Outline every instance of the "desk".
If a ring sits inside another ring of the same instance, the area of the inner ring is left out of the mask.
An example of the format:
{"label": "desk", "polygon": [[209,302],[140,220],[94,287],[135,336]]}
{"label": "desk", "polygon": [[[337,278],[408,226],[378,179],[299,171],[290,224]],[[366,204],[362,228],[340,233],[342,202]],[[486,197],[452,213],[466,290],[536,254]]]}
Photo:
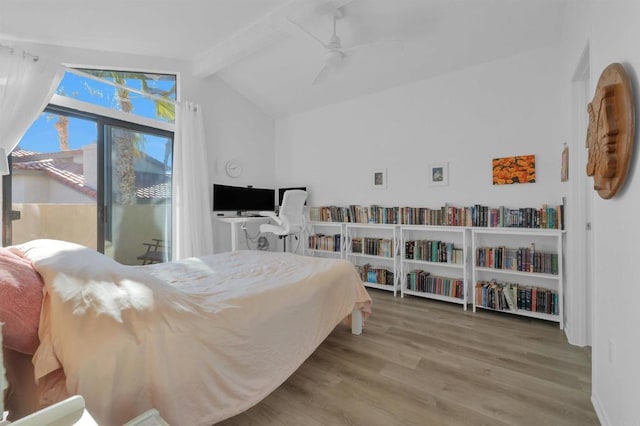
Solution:
{"label": "desk", "polygon": [[262,223],[266,223],[271,219],[268,217],[218,217],[217,220],[221,222],[229,225],[231,229],[231,234],[230,238],[231,242],[231,251],[235,251],[239,249],[239,235],[243,224],[253,224],[258,225]]}

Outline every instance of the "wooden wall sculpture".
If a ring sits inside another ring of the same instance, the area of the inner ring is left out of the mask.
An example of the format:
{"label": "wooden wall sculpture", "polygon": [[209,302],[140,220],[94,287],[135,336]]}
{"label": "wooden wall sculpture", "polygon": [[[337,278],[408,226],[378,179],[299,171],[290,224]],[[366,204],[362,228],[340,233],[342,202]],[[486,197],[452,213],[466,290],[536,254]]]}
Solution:
{"label": "wooden wall sculpture", "polygon": [[586,168],[587,175],[594,177],[594,188],[603,199],[611,199],[623,184],[628,170],[635,139],[635,117],[633,95],[630,80],[623,66],[618,63],[612,63],[604,69],[598,81],[594,97],[587,107],[589,118],[587,134],[588,160]]}

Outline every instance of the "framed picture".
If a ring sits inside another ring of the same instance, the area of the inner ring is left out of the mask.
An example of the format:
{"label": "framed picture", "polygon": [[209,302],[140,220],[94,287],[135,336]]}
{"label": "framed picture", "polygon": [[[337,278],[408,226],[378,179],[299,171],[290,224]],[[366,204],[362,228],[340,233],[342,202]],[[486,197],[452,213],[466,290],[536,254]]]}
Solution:
{"label": "framed picture", "polygon": [[448,186],[448,163],[444,163],[438,163],[430,164],[428,168],[428,182],[430,186]]}
{"label": "framed picture", "polygon": [[373,169],[371,175],[371,183],[373,189],[387,189],[387,169]]}
{"label": "framed picture", "polygon": [[535,155],[523,155],[510,157],[496,158],[492,160],[492,177],[493,185],[521,184],[530,183],[535,183],[536,179],[535,166]]}

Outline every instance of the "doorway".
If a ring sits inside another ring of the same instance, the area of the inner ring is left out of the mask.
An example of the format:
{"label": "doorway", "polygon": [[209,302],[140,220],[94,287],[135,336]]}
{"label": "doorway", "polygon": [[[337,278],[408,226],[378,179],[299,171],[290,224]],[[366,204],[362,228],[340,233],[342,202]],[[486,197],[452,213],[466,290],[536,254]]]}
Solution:
{"label": "doorway", "polygon": [[570,266],[567,292],[569,301],[567,323],[567,336],[570,343],[579,346],[588,346],[592,345],[593,289],[593,255],[592,226],[593,196],[592,183],[586,175],[587,152],[586,145],[586,133],[588,122],[587,105],[590,100],[589,92],[590,82],[590,61],[589,48],[587,44],[577,65],[571,84],[571,114],[570,169],[575,170],[571,174],[569,192],[570,224],[567,235],[567,260]]}

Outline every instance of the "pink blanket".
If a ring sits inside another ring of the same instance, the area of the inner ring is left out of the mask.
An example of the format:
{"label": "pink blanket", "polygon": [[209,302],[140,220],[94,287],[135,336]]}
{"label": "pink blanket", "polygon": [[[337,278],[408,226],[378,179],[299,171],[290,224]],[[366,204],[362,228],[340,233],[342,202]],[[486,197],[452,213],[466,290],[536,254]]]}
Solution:
{"label": "pink blanket", "polygon": [[245,410],[261,400],[288,378],[355,306],[369,313],[371,301],[352,265],[345,261],[312,258],[283,253],[241,251],[147,267],[123,266],[94,251],[72,244],[48,240],[37,240],[18,247],[33,263],[45,282],[45,294],[40,327],[40,345],[34,357],[36,379],[55,376],[61,368],[64,372],[66,393],[83,395],[88,410],[101,425],[121,424],[150,408],[156,408],[171,425],[210,425]]}

